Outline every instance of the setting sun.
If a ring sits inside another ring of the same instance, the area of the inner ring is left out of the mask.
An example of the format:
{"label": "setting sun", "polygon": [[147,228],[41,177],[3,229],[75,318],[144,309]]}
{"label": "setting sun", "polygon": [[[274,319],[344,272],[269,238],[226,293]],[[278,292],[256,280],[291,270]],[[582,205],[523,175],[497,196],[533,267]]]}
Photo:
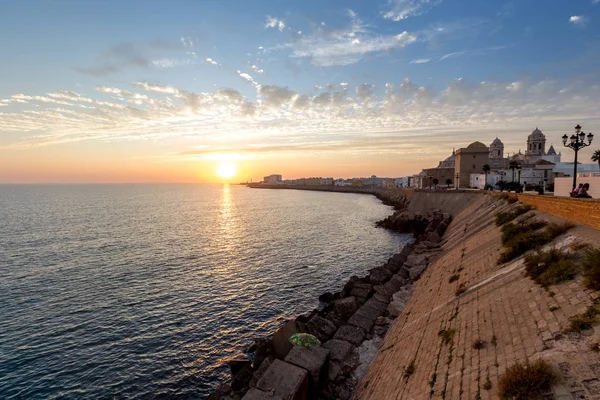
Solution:
{"label": "setting sun", "polygon": [[221,178],[225,179],[229,179],[235,176],[236,172],[236,168],[234,164],[230,162],[224,161],[223,161],[218,164],[216,171],[217,175]]}

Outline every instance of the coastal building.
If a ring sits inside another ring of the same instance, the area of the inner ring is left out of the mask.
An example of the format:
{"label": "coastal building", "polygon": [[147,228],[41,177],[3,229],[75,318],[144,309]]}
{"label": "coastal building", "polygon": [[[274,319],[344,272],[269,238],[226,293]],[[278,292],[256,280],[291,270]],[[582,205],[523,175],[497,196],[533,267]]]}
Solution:
{"label": "coastal building", "polygon": [[273,185],[278,184],[283,184],[282,175],[274,174],[273,175],[265,176],[263,179],[263,183],[265,184],[269,184]]}
{"label": "coastal building", "polygon": [[484,144],[478,141],[472,143],[465,148],[461,148],[456,151],[455,164],[455,177],[458,177],[458,188],[465,188],[470,187],[471,182],[470,178],[472,174],[478,174],[482,172],[484,165],[489,164],[490,160],[490,149]]}
{"label": "coastal building", "polygon": [[417,180],[419,183],[419,187],[429,187],[434,179],[437,179],[438,185],[446,187],[446,182],[449,178],[454,183],[454,178],[456,158],[456,153],[453,148],[452,154],[445,159],[439,162],[437,167],[422,170],[422,174],[417,175]]}

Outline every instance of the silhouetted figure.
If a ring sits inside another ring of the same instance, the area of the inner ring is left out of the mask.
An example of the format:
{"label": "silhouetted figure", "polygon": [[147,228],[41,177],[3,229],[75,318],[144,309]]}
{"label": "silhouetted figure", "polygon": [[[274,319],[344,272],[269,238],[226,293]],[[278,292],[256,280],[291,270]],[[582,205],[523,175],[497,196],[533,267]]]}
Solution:
{"label": "silhouetted figure", "polygon": [[579,198],[591,198],[591,197],[588,193],[589,187],[589,183],[585,183],[579,191],[579,192],[576,197]]}

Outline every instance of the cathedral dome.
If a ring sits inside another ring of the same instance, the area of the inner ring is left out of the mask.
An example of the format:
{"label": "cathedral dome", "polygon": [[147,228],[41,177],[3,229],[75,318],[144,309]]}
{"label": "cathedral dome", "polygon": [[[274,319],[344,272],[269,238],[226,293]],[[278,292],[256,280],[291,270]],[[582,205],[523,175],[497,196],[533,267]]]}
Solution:
{"label": "cathedral dome", "polygon": [[467,149],[483,148],[487,148],[488,147],[484,144],[478,141],[476,141],[467,146]]}
{"label": "cathedral dome", "polygon": [[492,143],[490,147],[502,147],[504,146],[502,141],[497,137],[496,137]]}
{"label": "cathedral dome", "polygon": [[536,129],[528,136],[528,140],[545,139],[545,135],[536,127]]}

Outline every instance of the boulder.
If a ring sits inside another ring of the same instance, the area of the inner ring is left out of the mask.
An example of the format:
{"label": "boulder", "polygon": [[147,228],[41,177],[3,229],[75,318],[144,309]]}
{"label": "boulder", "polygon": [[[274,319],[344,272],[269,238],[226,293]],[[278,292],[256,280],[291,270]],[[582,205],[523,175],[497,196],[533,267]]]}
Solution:
{"label": "boulder", "polygon": [[231,373],[232,377],[236,375],[244,366],[251,366],[252,362],[248,355],[241,353],[227,359],[227,363],[230,368]]}
{"label": "boulder", "polygon": [[270,392],[261,391],[261,390],[255,388],[251,388],[244,396],[241,400],[283,400],[283,398],[274,394]]}
{"label": "boulder", "polygon": [[232,381],[231,387],[233,391],[239,391],[244,389],[248,387],[251,380],[253,376],[253,371],[250,365],[246,365],[241,368],[235,376]]}
{"label": "boulder", "polygon": [[336,325],[332,322],[316,314],[308,323],[307,325],[309,332],[317,337],[322,341],[325,341],[331,338],[335,333],[337,329]]}
{"label": "boulder", "polygon": [[370,283],[373,285],[379,285],[384,283],[388,281],[391,277],[393,275],[391,271],[384,267],[379,267],[371,270],[370,271],[369,280],[370,278]]}
{"label": "boulder", "polygon": [[263,376],[265,372],[270,366],[275,359],[273,356],[267,358],[261,363],[259,368],[253,373],[253,377],[249,383],[249,387],[254,388],[255,388],[259,379]]}
{"label": "boulder", "polygon": [[330,350],[330,359],[335,361],[342,362],[346,361],[351,354],[354,348],[351,344],[346,341],[336,339],[332,339],[324,343],[323,343],[321,347]]}
{"label": "boulder", "polygon": [[348,318],[354,314],[358,308],[355,297],[352,296],[341,299],[335,301],[335,309],[337,313],[346,318]]}
{"label": "boulder", "polygon": [[417,265],[411,268],[410,272],[410,276],[411,280],[415,281],[419,279],[427,267],[427,264],[423,264],[421,265]]}
{"label": "boulder", "polygon": [[208,396],[207,400],[220,400],[230,394],[232,390],[231,386],[228,384],[221,384]]}
{"label": "boulder", "polygon": [[441,238],[439,234],[434,231],[428,235],[427,239],[430,243],[437,244],[441,241]]}
{"label": "boulder", "polygon": [[294,347],[288,354],[285,359],[286,362],[304,369],[308,371],[309,375],[309,388],[312,388],[314,393],[318,389],[322,378],[327,367],[330,350],[322,347],[305,348],[303,347]]}
{"label": "boulder", "polygon": [[357,312],[348,320],[348,324],[356,326],[362,329],[364,332],[366,334],[370,332],[374,324],[375,318],[372,314],[368,315],[369,316],[362,315]]}
{"label": "boulder", "polygon": [[285,400],[304,400],[308,399],[308,374],[306,370],[280,360],[276,359],[266,371],[257,384],[257,389],[268,392],[280,397]]}
{"label": "boulder", "polygon": [[319,296],[319,301],[327,303],[331,302],[335,300],[335,295],[330,292],[325,292]]}
{"label": "boulder", "polygon": [[381,326],[382,325],[388,325],[392,322],[391,321],[389,318],[381,316],[378,316],[375,321],[375,325]]}
{"label": "boulder", "polygon": [[397,317],[401,315],[403,310],[405,307],[405,302],[393,301],[388,305],[387,311],[393,318]]}
{"label": "boulder", "polygon": [[303,323],[296,321],[288,321],[285,325],[278,329],[274,334],[272,339],[272,343],[275,355],[279,359],[284,359],[293,346],[289,341],[289,338],[294,334],[308,331],[306,327]]}
{"label": "boulder", "polygon": [[261,339],[256,342],[256,349],[254,355],[253,367],[258,368],[262,364],[265,359],[274,355],[274,350],[270,339]]}
{"label": "boulder", "polygon": [[356,346],[360,345],[364,339],[364,334],[362,329],[352,325],[345,325],[340,327],[334,336],[335,339],[344,340],[353,345]]}

